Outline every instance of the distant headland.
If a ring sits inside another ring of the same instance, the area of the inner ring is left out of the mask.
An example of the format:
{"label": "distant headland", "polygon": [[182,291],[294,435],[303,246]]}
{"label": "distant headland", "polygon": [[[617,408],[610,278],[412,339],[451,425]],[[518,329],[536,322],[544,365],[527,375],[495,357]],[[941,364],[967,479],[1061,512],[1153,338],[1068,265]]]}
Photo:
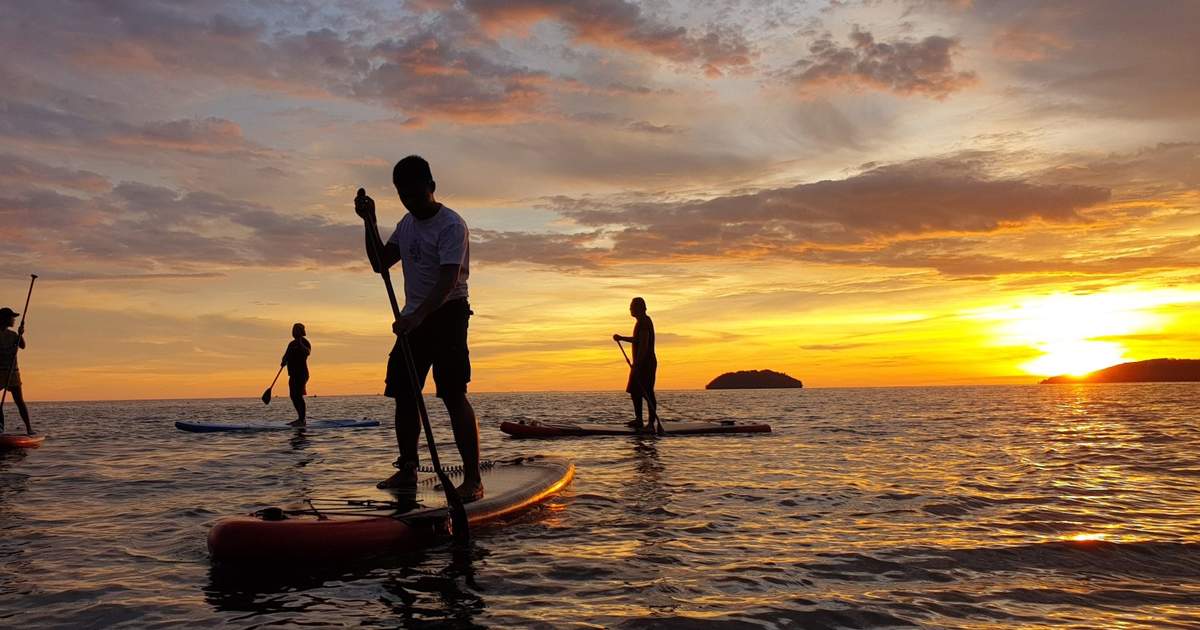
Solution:
{"label": "distant headland", "polygon": [[707,384],[705,389],[766,389],[789,388],[803,388],[803,382],[783,373],[770,370],[749,370],[724,373]]}
{"label": "distant headland", "polygon": [[1161,382],[1200,382],[1200,360],[1184,359],[1165,359],[1165,358],[1125,363],[1102,369],[1080,377],[1061,375],[1042,380],[1040,384],[1083,383]]}

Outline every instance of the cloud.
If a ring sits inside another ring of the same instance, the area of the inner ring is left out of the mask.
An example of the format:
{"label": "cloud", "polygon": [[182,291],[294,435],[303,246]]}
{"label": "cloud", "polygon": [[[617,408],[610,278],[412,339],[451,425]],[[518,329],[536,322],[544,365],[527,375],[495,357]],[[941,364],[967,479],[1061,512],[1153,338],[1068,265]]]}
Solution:
{"label": "cloud", "polygon": [[269,155],[268,151],[248,141],[237,123],[216,116],[202,119],[183,119],[150,123],[137,127],[123,127],[115,132],[107,139],[114,144],[139,150],[166,150],[214,156],[227,157],[238,155]]}
{"label": "cloud", "polygon": [[111,188],[109,180],[101,175],[88,171],[52,166],[13,155],[0,154],[0,186],[13,189],[19,186],[35,186],[56,188],[60,187],[85,192],[104,192]]}
{"label": "cloud", "polygon": [[[505,248],[504,262],[525,261],[558,266],[579,256],[590,265],[640,261],[659,262],[695,259],[767,258],[819,260],[832,263],[872,262],[872,253],[889,243],[933,236],[983,234],[1036,223],[1066,224],[1086,221],[1081,212],[1110,200],[1108,188],[990,175],[989,168],[996,155],[968,153],[939,159],[925,159],[875,167],[841,180],[829,180],[694,201],[669,202],[638,200],[612,203],[564,197],[546,200],[551,208],[591,231],[571,236],[521,233],[516,247]],[[483,243],[508,238],[506,233],[480,234]],[[926,253],[915,266],[937,266],[935,258]],[[884,264],[895,264],[904,254],[896,251]]]}
{"label": "cloud", "polygon": [[131,154],[168,151],[215,157],[270,157],[275,153],[248,140],[237,123],[220,117],[192,118],[134,123],[127,120],[129,113],[116,104],[69,89],[52,86],[26,74],[0,67],[0,81],[5,82],[6,90],[0,97],[0,136],[21,140],[27,143],[115,150]]}
{"label": "cloud", "polygon": [[1070,110],[1092,115],[1134,118],[1194,118],[1200,109],[1200,46],[1195,45],[1200,33],[1200,3],[1159,0],[1132,3],[1121,0],[1096,0],[1082,4],[1068,0],[1013,0],[1000,12],[995,11],[992,3],[981,2],[969,9],[968,15],[993,32],[992,49],[1009,63],[1007,68],[1016,82],[1042,98],[1046,112],[1055,115]]}
{"label": "cloud", "polygon": [[[547,206],[592,231],[575,245],[587,248],[587,264],[598,269],[634,262],[661,264],[703,260],[768,259],[835,265],[934,270],[946,277],[974,279],[1016,275],[1038,275],[1091,280],[1189,268],[1200,251],[1200,240],[1195,227],[1200,214],[1200,143],[1165,143],[1122,154],[1041,156],[1035,163],[1050,165],[1019,175],[998,173],[1016,157],[1006,153],[972,152],[873,167],[850,177],[699,200],[667,203],[650,199],[615,200],[562,197],[546,200]],[[525,243],[510,259],[540,264],[535,234],[524,234]],[[568,251],[556,252],[557,265],[570,258]]]}
{"label": "cloud", "polygon": [[508,122],[529,117],[543,102],[545,97],[543,87],[550,79],[546,74],[501,62],[485,51],[459,49],[452,38],[431,31],[407,39],[382,42],[372,48],[371,56],[379,61],[351,87],[354,95],[384,102],[396,109],[436,119],[452,119],[465,122]]}
{"label": "cloud", "polygon": [[553,234],[473,229],[471,255],[473,259],[498,264],[531,261],[531,255],[535,256],[538,264],[560,268],[593,268],[604,257],[605,249],[595,246],[596,233],[574,234]]}
{"label": "cloud", "polygon": [[[89,174],[87,187],[66,195],[40,186],[57,183],[43,176],[39,181],[18,181],[0,196],[0,234],[9,245],[0,258],[9,263],[31,264],[50,273],[75,274],[81,264],[89,265],[88,273],[100,277],[121,277],[131,275],[208,273],[240,266],[283,268],[311,265],[342,265],[361,258],[361,227],[333,222],[321,216],[280,212],[264,205],[202,191],[186,191],[135,182],[99,186]],[[30,161],[20,161],[23,169],[74,181],[71,172]]]}
{"label": "cloud", "polygon": [[873,238],[940,232],[985,232],[1034,220],[1079,221],[1079,211],[1109,199],[1107,190],[1095,187],[1040,183],[1017,178],[999,179],[987,175],[981,157],[962,156],[944,159],[925,159],[877,167],[842,180],[829,180],[681,204],[643,203],[614,208],[568,210],[564,213],[584,225],[599,226],[624,223],[633,230],[680,243],[706,244],[723,251],[722,243],[749,245],[758,238],[800,243],[860,243]]}
{"label": "cloud", "polygon": [[476,16],[485,30],[491,32],[526,29],[534,23],[549,19],[569,27],[575,42],[657,56],[676,62],[697,64],[708,76],[719,76],[730,70],[740,70],[748,67],[757,54],[740,32],[729,26],[712,26],[702,33],[693,33],[683,26],[676,26],[648,17],[638,5],[624,0],[579,0],[571,2],[552,0],[461,0],[461,6]]}
{"label": "cloud", "polygon": [[871,343],[831,343],[827,344],[815,344],[801,345],[800,349],[807,351],[828,351],[833,352],[847,350],[875,345]]}
{"label": "cloud", "polygon": [[[216,80],[225,85],[244,85],[269,93],[315,98],[356,98],[388,105],[413,117],[481,122],[506,121],[529,114],[542,97],[545,75],[502,60],[508,56],[502,49],[469,31],[468,26],[448,15],[445,19],[401,21],[385,38],[354,29],[341,32],[325,27],[303,30],[270,28],[255,17],[236,15],[241,8],[217,3],[191,6],[165,2],[99,3],[74,8],[52,1],[0,8],[0,22],[38,24],[44,38],[19,37],[29,58],[52,58],[88,73],[102,72],[112,75]],[[179,124],[144,130],[140,140],[169,142],[203,128],[209,134],[227,134],[235,131],[201,119],[190,126]],[[0,36],[19,35],[11,28],[0,27]]]}
{"label": "cloud", "polygon": [[862,86],[903,95],[917,94],[940,100],[977,82],[977,77],[973,71],[956,71],[953,62],[954,53],[961,47],[958,39],[932,35],[921,40],[900,40],[879,43],[870,32],[855,30],[850,34],[851,46],[840,46],[827,36],[819,39],[810,45],[808,58],[802,59],[791,68],[787,75],[801,89],[817,86],[827,86],[857,88]]}

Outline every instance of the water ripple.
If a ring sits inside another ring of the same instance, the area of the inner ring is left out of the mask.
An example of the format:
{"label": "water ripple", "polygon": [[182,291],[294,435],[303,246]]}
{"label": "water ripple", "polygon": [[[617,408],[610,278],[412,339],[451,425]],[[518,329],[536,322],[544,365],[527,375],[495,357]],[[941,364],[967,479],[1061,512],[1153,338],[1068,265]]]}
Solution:
{"label": "water ripple", "polygon": [[[37,451],[0,453],[0,626],[141,627],[176,625],[258,627],[318,625],[579,628],[807,628],[1055,626],[1064,627],[1200,627],[1200,395],[1200,385],[1147,385],[663,392],[664,401],[688,415],[772,422],[772,434],[711,437],[609,437],[540,442],[508,440],[495,429],[504,419],[623,421],[629,403],[620,393],[476,395],[486,458],[543,453],[573,457],[579,471],[570,490],[543,507],[477,532],[470,550],[440,548],[338,568],[229,570],[210,566],[204,546],[207,529],[220,516],[307,497],[352,495],[388,473],[392,454],[389,401],[377,397],[313,398],[313,417],[379,417],[386,425],[374,430],[243,435],[192,435],[174,430],[174,419],[287,420],[288,408],[240,400],[35,404],[33,411],[50,439]],[[431,399],[444,457],[453,459],[444,414]]]}

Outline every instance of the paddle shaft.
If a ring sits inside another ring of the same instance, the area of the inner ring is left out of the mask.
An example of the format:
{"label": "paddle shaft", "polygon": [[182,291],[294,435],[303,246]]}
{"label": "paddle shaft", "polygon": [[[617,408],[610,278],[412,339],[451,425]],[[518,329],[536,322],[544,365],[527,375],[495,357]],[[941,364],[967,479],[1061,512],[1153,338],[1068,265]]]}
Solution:
{"label": "paddle shaft", "polygon": [[[443,487],[451,517],[453,535],[456,541],[464,544],[469,541],[469,527],[464,505],[454,486],[441,466],[426,406],[425,406],[407,334],[401,334],[398,339],[406,365],[412,390],[430,454],[430,459],[440,483]],[[378,237],[378,229],[375,220],[367,220],[368,226],[374,232],[368,240],[371,246],[387,291],[394,319],[398,321],[402,316],[388,269],[384,265],[377,243]]]}
{"label": "paddle shaft", "polygon": [[261,396],[261,399],[264,404],[269,404],[271,400],[273,389],[285,366],[281,365],[269,387],[265,390]]}
{"label": "paddle shaft", "polygon": [[[662,422],[657,413],[657,402],[647,395],[646,399],[652,415],[657,421],[660,432],[663,431]],[[633,365],[620,340],[615,340],[631,370],[631,375],[636,375],[637,371],[633,369]],[[637,383],[642,389],[644,394],[648,394],[651,390],[647,388],[645,383],[639,378]]]}
{"label": "paddle shaft", "polygon": [[[2,394],[0,394],[0,407],[6,400],[9,386],[11,385],[13,373],[16,364],[17,352],[19,351],[20,335],[13,350],[13,356],[8,367],[5,386]],[[25,304],[21,313],[21,326],[22,328],[27,317],[27,313],[30,303],[33,286],[38,276],[35,274],[31,274],[31,279]]]}

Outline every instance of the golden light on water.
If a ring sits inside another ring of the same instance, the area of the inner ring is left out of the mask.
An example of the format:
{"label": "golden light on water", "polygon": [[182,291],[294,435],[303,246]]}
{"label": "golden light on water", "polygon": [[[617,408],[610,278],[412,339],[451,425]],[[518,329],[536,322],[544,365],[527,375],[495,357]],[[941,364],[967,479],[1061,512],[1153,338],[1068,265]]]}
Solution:
{"label": "golden light on water", "polygon": [[978,312],[979,318],[999,321],[994,333],[1000,345],[1024,346],[1037,350],[1041,355],[1018,366],[1028,374],[1047,376],[1064,374],[1078,376],[1119,363],[1147,358],[1129,356],[1129,351],[1121,337],[1150,333],[1164,327],[1167,317],[1155,310],[1164,306],[1200,301],[1200,295],[1194,292],[1166,289],[1143,289],[1133,287],[1090,294],[1062,293],[1025,300],[1013,307],[989,309]]}

